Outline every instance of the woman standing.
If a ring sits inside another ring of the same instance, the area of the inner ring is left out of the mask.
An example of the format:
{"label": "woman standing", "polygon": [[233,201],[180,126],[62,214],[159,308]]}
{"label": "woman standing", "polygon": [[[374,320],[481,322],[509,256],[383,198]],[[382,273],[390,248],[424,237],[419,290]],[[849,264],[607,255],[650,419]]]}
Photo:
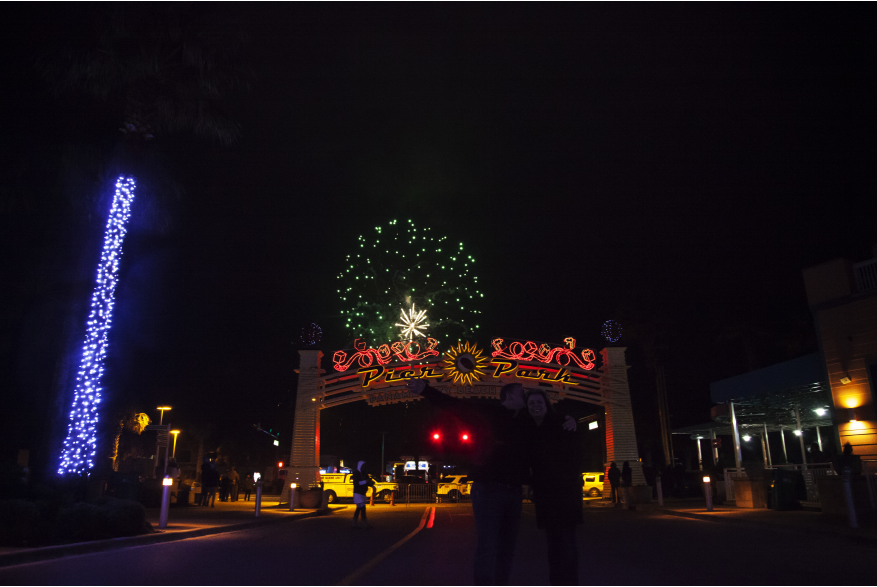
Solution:
{"label": "woman standing", "polygon": [[578,585],[578,553],[576,543],[576,526],[583,523],[580,467],[581,455],[581,443],[577,435],[563,430],[561,426],[563,419],[553,409],[545,391],[536,388],[526,394],[526,404],[531,420],[528,430],[527,442],[532,472],[532,487],[538,528],[545,529],[548,549],[549,581],[550,585]]}
{"label": "woman standing", "polygon": [[366,496],[369,486],[374,487],[375,483],[363,470],[366,461],[359,461],[352,475],[353,485],[353,496],[355,507],[354,517],[352,524],[352,528],[357,528],[357,522],[360,516],[362,517],[363,527],[368,529],[369,525],[366,516]]}

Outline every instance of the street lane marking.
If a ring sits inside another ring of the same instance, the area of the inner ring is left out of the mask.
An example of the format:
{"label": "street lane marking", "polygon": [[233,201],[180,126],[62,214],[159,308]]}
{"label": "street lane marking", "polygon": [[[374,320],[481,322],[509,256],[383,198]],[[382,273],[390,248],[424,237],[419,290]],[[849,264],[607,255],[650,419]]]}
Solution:
{"label": "street lane marking", "polygon": [[435,507],[432,507],[428,523],[427,524],[427,528],[432,528],[433,526],[434,521],[435,517],[436,509]]}
{"label": "street lane marking", "polygon": [[430,513],[434,516],[435,506],[426,508],[423,514],[418,527],[409,534],[380,554],[376,556],[367,563],[346,577],[336,585],[340,586],[353,585],[356,581],[370,571],[397,549],[423,529],[427,522],[427,518]]}

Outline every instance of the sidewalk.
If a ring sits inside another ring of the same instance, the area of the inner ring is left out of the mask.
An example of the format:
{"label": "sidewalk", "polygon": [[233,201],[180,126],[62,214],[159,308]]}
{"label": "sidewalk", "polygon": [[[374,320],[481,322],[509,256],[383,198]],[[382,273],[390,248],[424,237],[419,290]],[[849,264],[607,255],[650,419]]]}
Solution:
{"label": "sidewalk", "polygon": [[[259,518],[255,518],[255,501],[217,502],[214,508],[195,506],[170,508],[167,527],[163,530],[158,529],[160,513],[160,508],[146,509],[146,517],[156,531],[152,534],[33,548],[0,548],[0,567],[8,566],[76,555],[184,539],[247,529],[270,523],[307,518],[327,514],[315,509],[299,509],[289,513],[287,504],[279,505],[279,496],[263,496]],[[329,512],[345,509],[347,505],[334,505],[329,507]]]}
{"label": "sidewalk", "polygon": [[[795,510],[791,511],[780,511],[764,508],[739,508],[725,505],[715,506],[712,512],[707,512],[704,500],[700,498],[681,499],[667,498],[662,508],[656,501],[637,505],[637,510],[652,513],[749,526],[753,528],[768,528],[788,532],[835,536],[850,539],[863,544],[877,546],[877,526],[874,522],[875,516],[873,512],[859,512],[858,518],[860,527],[856,529],[850,528],[848,520],[844,517],[836,516],[814,511]],[[602,501],[588,504],[592,507],[613,507]]]}

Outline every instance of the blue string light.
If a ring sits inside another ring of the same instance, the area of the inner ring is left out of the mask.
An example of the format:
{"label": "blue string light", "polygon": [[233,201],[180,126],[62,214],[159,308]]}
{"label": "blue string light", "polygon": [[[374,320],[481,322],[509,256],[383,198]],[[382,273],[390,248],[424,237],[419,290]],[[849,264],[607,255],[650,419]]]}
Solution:
{"label": "blue string light", "polygon": [[622,328],[620,324],[613,320],[608,320],[603,323],[601,334],[610,343],[615,343],[622,337]]}
{"label": "blue string light", "polygon": [[303,345],[308,346],[315,346],[320,343],[322,336],[322,330],[320,326],[315,323],[311,323],[302,329],[301,336],[300,338]]}
{"label": "blue string light", "polygon": [[124,176],[117,178],[115,194],[106,229],[104,243],[91,304],[91,309],[86,326],[86,334],[82,357],[76,382],[67,436],[64,442],[58,474],[72,473],[80,474],[94,467],[94,460],[97,446],[96,431],[98,420],[98,407],[101,401],[100,381],[103,374],[116,287],[124,237],[136,186],[134,178]]}

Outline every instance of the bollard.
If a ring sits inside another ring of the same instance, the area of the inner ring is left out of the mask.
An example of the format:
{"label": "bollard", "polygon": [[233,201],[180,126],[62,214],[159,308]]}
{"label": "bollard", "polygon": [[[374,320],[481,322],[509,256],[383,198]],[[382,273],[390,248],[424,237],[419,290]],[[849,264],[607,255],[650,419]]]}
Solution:
{"label": "bollard", "polygon": [[256,485],[255,513],[255,518],[260,516],[261,503],[262,491],[262,482],[260,478]]}
{"label": "bollard", "polygon": [[850,479],[851,477],[851,471],[849,467],[844,469],[843,477],[844,491],[847,505],[850,524],[850,528],[858,528],[856,513],[852,495]]}
{"label": "bollard", "polygon": [[709,476],[703,476],[704,490],[706,498],[707,511],[713,511],[713,503],[711,489],[711,482]]}
{"label": "bollard", "polygon": [[165,477],[162,482],[163,487],[162,494],[162,500],[160,514],[159,529],[166,529],[167,523],[170,494],[170,488],[174,481],[169,477]]}
{"label": "bollard", "polygon": [[296,485],[295,483],[291,483],[289,502],[289,510],[290,512],[294,511],[294,498],[296,490]]}
{"label": "bollard", "polygon": [[390,504],[391,506],[395,506],[395,499],[396,491],[394,490],[392,491],[391,492],[391,499]]}
{"label": "bollard", "polygon": [[659,506],[663,507],[663,499],[662,490],[661,477],[659,473],[656,477],[656,481],[657,497]]}

